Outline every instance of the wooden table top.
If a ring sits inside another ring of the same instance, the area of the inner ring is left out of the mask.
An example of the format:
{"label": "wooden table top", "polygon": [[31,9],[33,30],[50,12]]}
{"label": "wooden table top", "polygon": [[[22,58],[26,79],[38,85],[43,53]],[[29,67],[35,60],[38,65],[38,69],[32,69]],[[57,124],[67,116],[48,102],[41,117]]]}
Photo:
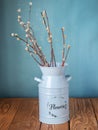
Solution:
{"label": "wooden table top", "polygon": [[3,99],[5,98],[0,98],[0,130],[98,130],[98,99],[96,98],[71,98],[70,101],[70,121],[67,123],[62,124],[58,125],[55,125],[41,124],[38,119],[38,99],[30,98],[9,98]]}

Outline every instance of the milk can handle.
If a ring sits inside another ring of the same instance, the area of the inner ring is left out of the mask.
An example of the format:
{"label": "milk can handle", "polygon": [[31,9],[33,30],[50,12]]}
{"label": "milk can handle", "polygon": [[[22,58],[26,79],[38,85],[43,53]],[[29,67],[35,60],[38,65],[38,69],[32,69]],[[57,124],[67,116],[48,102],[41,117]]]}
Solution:
{"label": "milk can handle", "polygon": [[38,82],[42,82],[42,80],[36,77],[33,79],[36,80]]}
{"label": "milk can handle", "polygon": [[66,80],[69,81],[73,78],[72,77],[71,75],[65,75]]}

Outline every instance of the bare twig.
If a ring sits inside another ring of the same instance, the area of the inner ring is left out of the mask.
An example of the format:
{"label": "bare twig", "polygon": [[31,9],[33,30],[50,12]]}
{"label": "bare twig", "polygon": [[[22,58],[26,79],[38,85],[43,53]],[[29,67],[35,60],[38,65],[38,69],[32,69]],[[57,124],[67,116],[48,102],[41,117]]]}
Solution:
{"label": "bare twig", "polygon": [[67,47],[67,51],[65,57],[65,62],[68,56],[69,52],[71,46],[69,44]]}
{"label": "bare twig", "polygon": [[67,59],[69,52],[71,46],[69,45],[68,44],[66,54],[62,63],[62,65],[63,67]]}
{"label": "bare twig", "polygon": [[29,2],[29,22],[31,19],[31,14],[32,2]]}

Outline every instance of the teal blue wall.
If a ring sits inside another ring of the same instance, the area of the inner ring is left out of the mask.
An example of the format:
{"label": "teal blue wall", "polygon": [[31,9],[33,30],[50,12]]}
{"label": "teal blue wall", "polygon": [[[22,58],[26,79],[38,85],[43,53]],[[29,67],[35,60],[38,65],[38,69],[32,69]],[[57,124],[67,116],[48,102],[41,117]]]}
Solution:
{"label": "teal blue wall", "polygon": [[[98,97],[98,0],[32,0],[33,4],[32,17],[32,22],[36,37],[37,37],[38,41],[43,48],[43,50],[49,60],[49,45],[46,40],[47,36],[41,20],[40,12],[46,8],[50,22],[51,30],[53,34],[54,38],[54,47],[56,56],[56,60],[60,62],[61,58],[61,51],[62,39],[60,27],[64,26],[66,31],[67,37],[67,43],[70,43],[72,47],[70,53],[69,57],[67,61],[69,65],[67,69],[66,68],[66,73],[72,74],[72,79],[70,82],[70,88],[69,86],[70,93],[70,97]],[[24,12],[23,16],[25,21],[28,14],[28,0],[0,0],[0,97],[38,97],[38,92],[37,83],[32,79],[36,76],[41,78],[41,73],[37,65],[29,55],[24,49],[25,48],[22,42],[17,41],[13,38],[10,37],[10,33],[17,32],[23,36],[23,30],[19,26],[17,22],[17,11],[16,13],[17,8],[21,8]]]}

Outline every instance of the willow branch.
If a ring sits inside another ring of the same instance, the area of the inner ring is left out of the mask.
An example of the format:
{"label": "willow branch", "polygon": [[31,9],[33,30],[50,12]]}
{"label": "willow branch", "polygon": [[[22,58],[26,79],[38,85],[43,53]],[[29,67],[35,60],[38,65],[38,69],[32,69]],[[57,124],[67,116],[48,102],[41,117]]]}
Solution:
{"label": "willow branch", "polygon": [[51,55],[50,66],[56,66],[56,64],[54,52],[52,41],[52,35],[50,31],[50,27],[48,17],[46,11],[42,11],[44,12],[41,12],[41,16],[42,16],[44,22],[43,22],[47,31],[48,35],[48,41],[50,44],[51,51]]}
{"label": "willow branch", "polygon": [[62,32],[63,44],[62,57],[62,66],[64,66],[65,60],[65,51],[66,45],[64,32],[64,27],[62,27],[61,30]]}
{"label": "willow branch", "polygon": [[69,52],[71,46],[69,44],[67,47],[67,51],[63,62],[62,65],[63,67],[67,59]]}

